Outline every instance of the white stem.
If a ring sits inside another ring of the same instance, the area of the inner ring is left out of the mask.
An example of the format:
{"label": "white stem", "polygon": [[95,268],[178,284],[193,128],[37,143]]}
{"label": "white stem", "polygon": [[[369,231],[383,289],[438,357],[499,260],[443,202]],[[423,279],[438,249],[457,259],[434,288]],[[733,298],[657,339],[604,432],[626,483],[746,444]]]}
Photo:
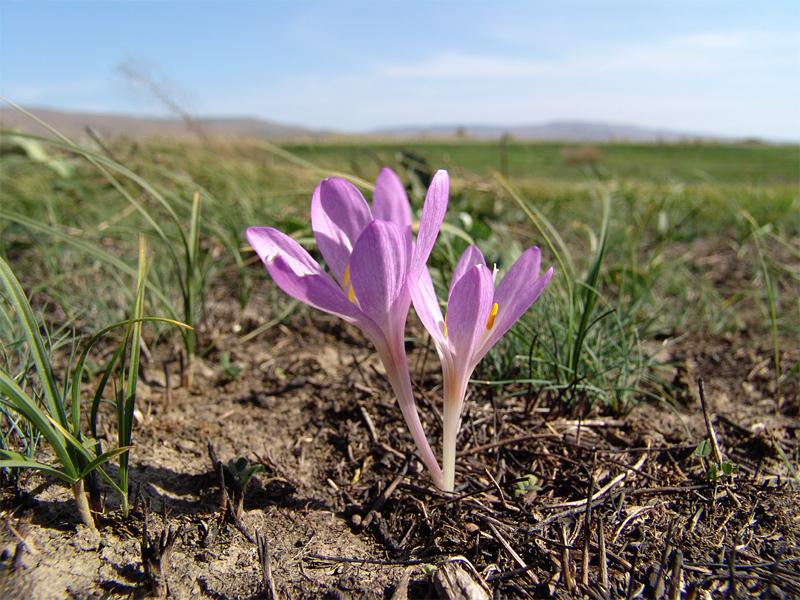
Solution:
{"label": "white stem", "polygon": [[460,428],[460,403],[449,401],[445,397],[443,420],[443,459],[444,491],[449,492],[453,492],[455,488],[455,469],[457,436]]}
{"label": "white stem", "polygon": [[469,377],[463,377],[458,374],[451,361],[443,361],[443,471],[445,479],[444,491],[451,492],[455,491],[455,468],[457,439],[461,423],[461,413]]}

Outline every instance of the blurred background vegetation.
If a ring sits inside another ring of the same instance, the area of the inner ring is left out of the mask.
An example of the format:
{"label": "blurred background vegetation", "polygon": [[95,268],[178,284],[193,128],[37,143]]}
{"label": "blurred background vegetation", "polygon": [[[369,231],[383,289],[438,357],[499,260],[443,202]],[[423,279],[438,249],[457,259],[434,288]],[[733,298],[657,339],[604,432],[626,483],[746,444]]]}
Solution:
{"label": "blurred background vegetation", "polygon": [[[69,322],[89,333],[124,318],[134,298],[139,232],[146,234],[149,258],[147,314],[179,320],[197,327],[199,356],[213,343],[213,332],[229,326],[246,335],[302,309],[273,286],[243,237],[246,226],[269,225],[290,233],[315,253],[309,218],[310,195],[321,178],[346,173],[371,198],[370,184],[384,165],[394,168],[405,182],[417,218],[431,174],[442,167],[451,173],[451,195],[446,224],[430,262],[436,284],[444,288],[454,265],[467,243],[476,243],[502,273],[526,246],[537,245],[543,249],[543,268],[556,267],[553,285],[476,373],[477,379],[535,384],[573,402],[588,396],[622,412],[648,388],[663,342],[688,334],[744,334],[774,347],[775,357],[799,339],[800,200],[797,146],[693,144],[634,145],[622,143],[595,145],[458,140],[343,140],[285,143],[279,147],[263,141],[183,140],[159,139],[67,142],[6,132],[0,148],[2,203],[0,210],[0,253],[56,329]],[[781,377],[797,377],[797,363],[785,365]],[[194,357],[194,342],[182,334],[188,356]]]}

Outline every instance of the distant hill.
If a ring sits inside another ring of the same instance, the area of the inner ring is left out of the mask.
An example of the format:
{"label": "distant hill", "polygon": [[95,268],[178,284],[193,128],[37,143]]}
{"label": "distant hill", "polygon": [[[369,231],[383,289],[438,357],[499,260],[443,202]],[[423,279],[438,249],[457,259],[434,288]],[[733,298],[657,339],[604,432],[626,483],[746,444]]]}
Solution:
{"label": "distant hill", "polygon": [[[345,132],[325,131],[279,124],[261,119],[243,117],[221,118],[200,118],[189,121],[106,114],[71,112],[32,108],[32,113],[68,137],[77,139],[85,136],[87,126],[103,139],[125,136],[135,139],[156,136],[175,138],[199,137],[250,138],[280,140],[339,137],[349,135]],[[697,134],[641,128],[629,125],[570,121],[560,121],[537,125],[503,126],[419,126],[376,130],[358,137],[429,138],[467,138],[485,140],[497,140],[507,135],[522,141],[554,141],[600,143],[613,142],[631,142],[650,143],[704,140],[731,141]],[[24,115],[11,108],[1,107],[0,122],[4,128],[13,128],[27,133],[48,134],[45,130]]]}
{"label": "distant hill", "polygon": [[[31,108],[27,110],[62,134],[75,139],[87,136],[86,127],[90,128],[98,135],[104,138],[112,138],[124,136],[136,139],[157,136],[173,138],[195,137],[199,135],[214,137],[243,137],[277,140],[329,136],[329,132],[317,131],[301,127],[282,125],[259,119],[242,117],[230,118],[206,118],[194,119],[188,122],[180,119],[163,119],[104,114],[59,111],[55,110]],[[0,111],[0,122],[3,128],[13,128],[26,133],[47,134],[46,130],[15,109],[3,107]]]}
{"label": "distant hill", "polygon": [[539,125],[503,126],[446,126],[414,127],[383,130],[375,133],[404,137],[428,136],[433,137],[465,137],[489,140],[498,139],[507,135],[519,140],[605,143],[610,142],[632,142],[649,143],[720,139],[695,134],[643,128],[629,125],[572,121],[557,121]]}

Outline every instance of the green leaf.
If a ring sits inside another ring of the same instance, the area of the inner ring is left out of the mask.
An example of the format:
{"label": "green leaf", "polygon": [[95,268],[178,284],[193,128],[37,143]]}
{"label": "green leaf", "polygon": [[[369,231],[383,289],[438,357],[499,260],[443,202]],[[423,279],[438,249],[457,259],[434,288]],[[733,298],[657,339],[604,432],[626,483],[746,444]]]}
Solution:
{"label": "green leaf", "polygon": [[134,446],[127,446],[115,449],[102,454],[90,462],[86,466],[80,475],[81,478],[85,478],[93,471],[107,462],[111,459],[121,454],[129,451]]}
{"label": "green leaf", "polygon": [[246,487],[255,472],[263,472],[265,469],[263,465],[259,464],[252,465],[248,468],[249,461],[245,457],[241,457],[236,460],[231,459],[228,464],[229,470],[235,479],[238,486],[242,489]]}
{"label": "green leaf", "polygon": [[248,483],[252,476],[254,474],[258,472],[264,472],[265,470],[264,466],[260,464],[252,466],[243,472],[241,476],[243,483]]}
{"label": "green leaf", "polygon": [[537,491],[542,489],[538,484],[538,478],[533,474],[529,474],[523,479],[515,482],[516,488],[514,491],[515,498],[525,494],[535,490]]}
{"label": "green leaf", "polygon": [[[79,405],[80,384],[88,356],[91,350],[103,336],[114,329],[122,327],[130,327],[137,319],[130,319],[109,325],[96,333],[91,337],[79,358],[73,373],[71,390],[73,406]],[[97,414],[103,393],[111,376],[115,366],[119,360],[127,343],[127,337],[125,337],[107,363],[93,399],[90,414],[90,427],[93,437],[97,437],[96,426]],[[160,322],[185,328],[189,326],[173,319],[154,317],[138,319],[142,322]]]}
{"label": "green leaf", "polygon": [[233,474],[237,476],[246,469],[249,462],[246,458],[242,457],[236,460],[232,459],[229,462],[229,469]]}
{"label": "green leaf", "polygon": [[[88,461],[92,462],[96,459],[90,451],[81,440],[59,425],[55,420],[48,416],[47,417],[51,425],[59,431],[64,437],[71,447],[78,451],[82,458]],[[79,477],[76,474],[76,479]]]}
{"label": "green leaf", "polygon": [[7,468],[19,468],[34,469],[58,478],[71,485],[77,478],[71,477],[64,472],[45,464],[12,451],[4,450],[0,450],[0,467]]}
{"label": "green leaf", "polygon": [[712,448],[711,444],[708,440],[703,440],[697,447],[694,452],[694,456],[701,458],[706,458],[711,455]]}
{"label": "green leaf", "polygon": [[58,418],[62,426],[67,424],[66,414],[59,389],[39,331],[39,324],[34,315],[26,295],[9,266],[4,260],[0,257],[0,279],[7,291],[21,325],[43,389],[45,405],[49,413]]}
{"label": "green leaf", "polygon": [[224,351],[220,353],[220,360],[219,358],[220,365],[227,377],[232,380],[237,378],[240,373],[244,370],[245,366],[241,363],[231,363],[230,358],[230,351]]}
{"label": "green leaf", "polygon": [[0,403],[12,409],[22,415],[49,443],[56,455],[58,460],[66,471],[68,477],[73,481],[77,478],[77,469],[68,451],[62,431],[67,431],[56,425],[52,425],[55,421],[39,408],[38,404],[23,391],[12,377],[4,370],[0,368]]}

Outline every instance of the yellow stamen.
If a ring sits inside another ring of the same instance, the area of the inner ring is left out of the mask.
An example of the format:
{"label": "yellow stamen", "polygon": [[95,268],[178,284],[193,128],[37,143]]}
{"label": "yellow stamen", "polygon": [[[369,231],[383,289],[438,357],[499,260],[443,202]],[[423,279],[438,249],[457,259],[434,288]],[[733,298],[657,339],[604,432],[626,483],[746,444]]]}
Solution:
{"label": "yellow stamen", "polygon": [[350,268],[348,263],[343,279],[343,287],[347,292],[348,298],[351,302],[355,303],[355,295],[353,287],[350,284],[350,275],[349,270]]}
{"label": "yellow stamen", "polygon": [[446,339],[447,335],[447,314],[445,314],[444,321],[444,326],[443,335]]}
{"label": "yellow stamen", "polygon": [[487,330],[491,330],[493,326],[496,315],[498,311],[498,304],[494,303],[491,310],[486,326]]}
{"label": "yellow stamen", "polygon": [[348,265],[345,272],[343,282],[343,287],[347,288],[350,279],[349,268],[349,263]]}

